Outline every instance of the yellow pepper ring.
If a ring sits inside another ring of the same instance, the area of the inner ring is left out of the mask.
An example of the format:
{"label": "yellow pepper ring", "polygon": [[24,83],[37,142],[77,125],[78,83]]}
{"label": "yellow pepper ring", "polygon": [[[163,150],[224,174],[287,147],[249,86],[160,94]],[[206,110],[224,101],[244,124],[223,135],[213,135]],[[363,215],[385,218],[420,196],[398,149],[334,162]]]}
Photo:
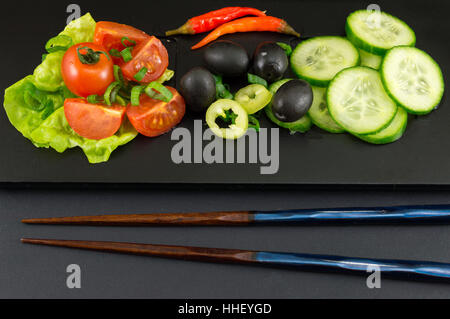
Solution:
{"label": "yellow pepper ring", "polygon": [[[229,139],[236,139],[244,135],[248,128],[248,116],[246,110],[237,102],[233,100],[229,99],[220,99],[215,102],[211,104],[206,113],[206,121],[213,133],[222,138]],[[216,122],[217,117],[226,117],[225,111],[230,110],[238,116],[235,119],[234,124],[230,124],[227,128],[221,128]]]}

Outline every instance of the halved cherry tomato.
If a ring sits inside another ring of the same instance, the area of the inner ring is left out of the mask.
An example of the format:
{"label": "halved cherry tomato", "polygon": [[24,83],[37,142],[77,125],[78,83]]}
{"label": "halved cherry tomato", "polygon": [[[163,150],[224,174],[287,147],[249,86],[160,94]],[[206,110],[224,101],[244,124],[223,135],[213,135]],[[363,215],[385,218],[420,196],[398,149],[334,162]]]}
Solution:
{"label": "halved cherry tomato", "polygon": [[[144,32],[140,30],[130,26],[113,22],[101,21],[97,22],[94,35],[94,43],[101,45],[109,52],[111,49],[115,49],[121,52],[125,47],[122,42],[122,38],[126,37],[130,40],[135,41],[137,45],[145,41],[149,36]],[[113,59],[116,64],[123,63],[122,58],[113,57]],[[125,44],[130,45],[134,44],[125,40]]]}
{"label": "halved cherry tomato", "polygon": [[173,96],[171,100],[167,102],[150,98],[147,94],[142,94],[140,98],[140,106],[135,106],[129,105],[127,111],[127,116],[131,123],[139,133],[149,137],[158,136],[168,131],[180,122],[185,113],[185,102],[182,96],[172,87],[166,87],[172,92]]}
{"label": "halved cherry tomato", "polygon": [[90,104],[85,99],[75,98],[70,98],[65,100],[64,105],[64,112],[69,125],[75,132],[84,138],[98,140],[112,136],[118,131],[122,123],[126,111],[126,107],[118,105],[107,106],[100,104]]}
{"label": "halved cherry tomato", "polygon": [[[102,46],[91,43],[81,43],[73,46],[66,51],[63,58],[61,68],[63,80],[70,91],[78,96],[85,97],[95,94],[99,95],[103,95],[108,87],[114,80],[113,62],[111,58]],[[94,53],[85,59],[80,59],[79,53],[82,55],[90,54],[87,48],[91,49]]]}
{"label": "halved cherry tomato", "polygon": [[147,70],[145,77],[139,82],[144,83],[148,83],[158,79],[164,72],[168,66],[169,62],[168,52],[160,40],[153,36],[136,46],[132,51],[132,60],[122,65],[121,66],[123,74],[127,79],[137,81],[134,77],[144,66]]}

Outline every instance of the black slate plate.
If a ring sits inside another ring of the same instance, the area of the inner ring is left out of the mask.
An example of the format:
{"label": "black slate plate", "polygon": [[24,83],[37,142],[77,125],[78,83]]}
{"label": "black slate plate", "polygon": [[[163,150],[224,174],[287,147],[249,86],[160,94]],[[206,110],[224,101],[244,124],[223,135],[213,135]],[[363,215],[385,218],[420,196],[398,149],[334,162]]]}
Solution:
{"label": "black slate plate", "polygon": [[[309,133],[291,135],[285,130],[280,131],[279,148],[279,172],[273,175],[260,175],[261,164],[174,164],[171,159],[171,150],[176,141],[171,141],[171,134],[152,139],[140,136],[126,146],[121,147],[113,153],[109,162],[91,166],[78,148],[59,154],[52,150],[36,148],[10,125],[3,111],[0,117],[0,149],[2,153],[0,164],[0,183],[118,183],[147,184],[171,183],[184,184],[254,184],[337,185],[347,185],[450,186],[450,124],[450,107],[445,98],[439,109],[427,116],[411,119],[406,133],[401,140],[393,144],[382,146],[368,145],[348,135],[331,135],[314,127]],[[84,12],[90,11],[95,19],[117,21],[133,25],[150,33],[161,34],[163,30],[171,28],[183,23],[187,17],[227,5],[249,5],[270,11],[273,15],[283,17],[306,37],[325,34],[342,35],[345,18],[352,10],[365,8],[367,3],[360,1],[248,1],[244,2],[228,1],[198,1],[192,2],[170,1],[136,1],[128,4],[97,1],[77,1]],[[38,63],[46,40],[59,31],[64,25],[67,16],[65,10],[70,1],[47,2],[42,0],[35,6],[31,1],[19,7],[11,3],[5,4],[3,12],[8,12],[0,22],[0,32],[2,39],[8,46],[2,50],[2,72],[0,83],[2,90],[31,72]],[[446,16],[448,4],[443,1],[378,1],[382,9],[400,17],[410,24],[417,33],[417,46],[429,52],[441,65],[444,75],[448,74],[450,65],[448,60],[450,24]],[[201,64],[201,51],[191,52],[188,47],[202,36],[190,37],[177,37],[175,46],[178,52],[171,52],[172,64],[176,63],[177,80],[192,66]],[[268,33],[234,35],[225,37],[243,44],[251,52],[261,40],[281,40],[287,42],[292,38]],[[188,115],[180,125],[192,132],[195,117]],[[262,127],[272,127],[268,121],[262,120]]]}

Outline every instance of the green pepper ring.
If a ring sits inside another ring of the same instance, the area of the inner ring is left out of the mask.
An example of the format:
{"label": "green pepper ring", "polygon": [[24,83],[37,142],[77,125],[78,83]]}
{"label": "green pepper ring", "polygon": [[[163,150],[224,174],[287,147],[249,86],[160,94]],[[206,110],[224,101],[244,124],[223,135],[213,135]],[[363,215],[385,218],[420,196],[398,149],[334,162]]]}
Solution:
{"label": "green pepper ring", "polygon": [[262,109],[272,101],[272,95],[267,88],[262,85],[258,84],[251,84],[241,89],[235,94],[234,99],[246,110],[248,114],[253,114],[257,112]]}

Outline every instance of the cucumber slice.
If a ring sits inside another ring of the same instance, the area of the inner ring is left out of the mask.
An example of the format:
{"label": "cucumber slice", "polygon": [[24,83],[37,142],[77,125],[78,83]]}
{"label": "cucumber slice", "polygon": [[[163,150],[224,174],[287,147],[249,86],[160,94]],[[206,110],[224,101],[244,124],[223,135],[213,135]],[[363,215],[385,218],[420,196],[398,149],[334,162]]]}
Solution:
{"label": "cucumber slice", "polygon": [[284,128],[288,129],[293,132],[298,132],[296,131],[303,133],[307,132],[311,127],[312,126],[312,122],[310,116],[307,114],[298,120],[294,122],[282,122],[277,119],[273,113],[271,103],[264,108],[266,115],[272,122],[281,127]]}
{"label": "cucumber slice", "polygon": [[384,144],[391,143],[401,138],[406,129],[407,125],[408,118],[408,114],[402,107],[398,107],[398,110],[394,118],[390,124],[384,129],[379,132],[374,134],[364,135],[355,135],[360,139],[373,144]]}
{"label": "cucumber slice", "polygon": [[378,11],[359,10],[352,13],[347,17],[346,24],[346,31],[348,39],[356,46],[368,52],[383,56],[390,48],[401,45],[414,46],[416,39],[414,31],[403,21],[391,15],[384,12]]}
{"label": "cucumber slice", "polygon": [[360,59],[358,51],[352,43],[345,38],[336,36],[322,36],[309,39],[302,42],[296,47],[292,54],[290,59],[292,68],[294,72],[299,77],[307,81],[312,85],[326,87],[336,74],[343,69],[354,66],[359,65]]}
{"label": "cucumber slice", "polygon": [[355,134],[369,134],[378,132],[387,127],[397,112],[397,105],[388,95],[385,91],[378,71],[371,68],[358,66],[341,71],[332,81],[327,91],[327,100],[329,112],[334,120],[342,127],[349,132]]}
{"label": "cucumber slice", "polygon": [[370,67],[377,70],[379,69],[382,61],[382,56],[376,55],[368,52],[361,49],[358,49],[360,55],[361,61],[361,66],[365,66]]}
{"label": "cucumber slice", "polygon": [[431,112],[440,102],[443,96],[444,90],[444,82],[442,73],[440,68],[433,58],[423,51],[416,48],[400,46],[389,50],[384,59],[381,68],[381,77],[384,85],[388,93],[397,103],[405,108],[410,113],[422,115]]}
{"label": "cucumber slice", "polygon": [[313,102],[310,109],[309,108],[308,115],[310,116],[313,123],[320,128],[331,133],[341,133],[346,131],[336,123],[330,115],[328,110],[326,98],[326,88],[312,86],[313,96]]}
{"label": "cucumber slice", "polygon": [[[264,109],[267,117],[274,123],[279,126],[283,128],[289,129],[291,131],[295,132],[297,131],[303,133],[307,132],[311,128],[312,124],[311,118],[307,114],[298,120],[294,122],[283,122],[278,120],[273,113],[271,103],[269,103]],[[274,95],[279,88],[284,84],[293,79],[283,79],[278,81],[271,84],[268,90]]]}

